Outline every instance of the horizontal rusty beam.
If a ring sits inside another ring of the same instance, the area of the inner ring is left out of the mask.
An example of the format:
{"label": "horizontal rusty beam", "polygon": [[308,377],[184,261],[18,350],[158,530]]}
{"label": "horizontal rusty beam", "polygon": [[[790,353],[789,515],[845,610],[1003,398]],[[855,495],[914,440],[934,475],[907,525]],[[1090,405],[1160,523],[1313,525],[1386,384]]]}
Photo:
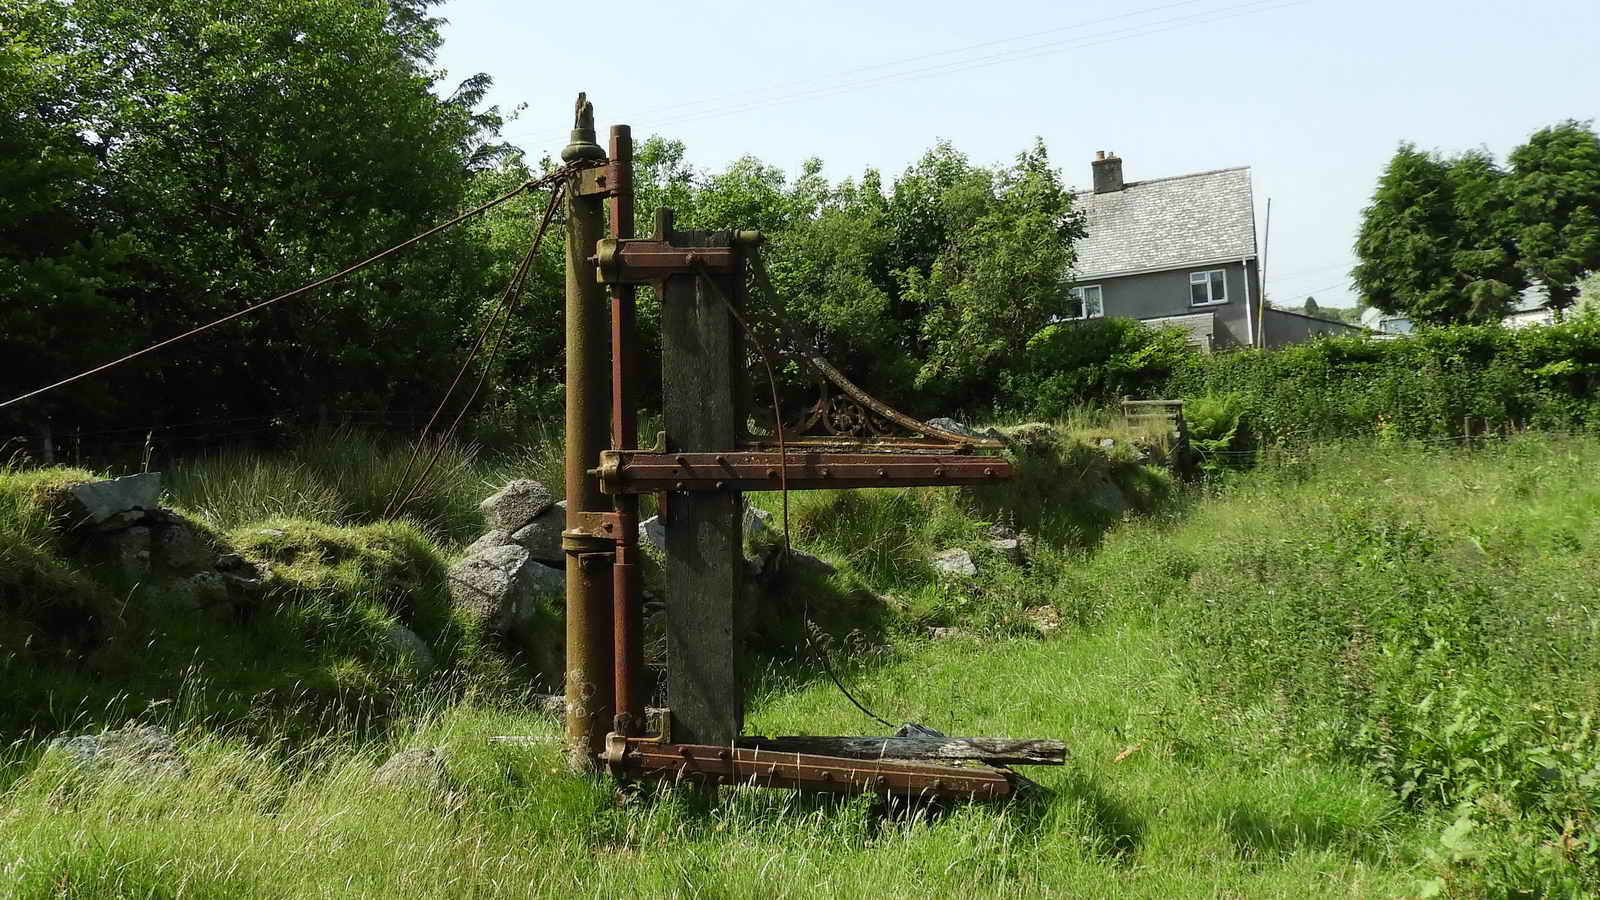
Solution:
{"label": "horizontal rusty beam", "polygon": [[598,242],[596,259],[599,282],[610,284],[636,284],[657,282],[674,275],[698,274],[703,271],[713,274],[731,274],[736,271],[739,251],[733,246],[683,248],[663,240],[641,239],[616,240],[608,239]]}
{"label": "horizontal rusty beam", "polygon": [[935,455],[920,453],[751,452],[747,451],[666,453],[603,450],[597,474],[603,491],[612,494],[632,494],[665,491],[751,491],[837,489],[869,487],[946,486],[996,482],[1012,476],[1012,466],[1004,458],[967,455]]}
{"label": "horizontal rusty beam", "polygon": [[611,772],[625,778],[662,778],[704,784],[785,788],[854,794],[871,793],[966,799],[1000,799],[1014,794],[1016,787],[1011,773],[987,767],[962,767],[890,760],[869,761],[801,753],[767,751],[711,745],[653,743],[647,740],[626,740],[614,734],[609,737],[605,760]]}

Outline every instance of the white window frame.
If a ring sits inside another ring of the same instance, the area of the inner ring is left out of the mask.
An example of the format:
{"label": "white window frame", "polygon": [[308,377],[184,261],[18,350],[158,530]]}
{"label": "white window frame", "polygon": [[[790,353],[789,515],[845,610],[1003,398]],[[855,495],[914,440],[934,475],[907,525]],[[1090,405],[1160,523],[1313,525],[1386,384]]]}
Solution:
{"label": "white window frame", "polygon": [[[1189,276],[1188,295],[1189,305],[1193,307],[1206,307],[1224,304],[1228,302],[1227,291],[1227,269],[1222,269],[1191,272]],[[1218,298],[1211,295],[1211,278],[1212,274],[1220,274],[1222,278],[1222,296]],[[1193,285],[1205,283],[1208,299],[1204,301],[1194,300]]]}
{"label": "white window frame", "polygon": [[[1080,305],[1080,314],[1076,316],[1063,316],[1063,320],[1082,320],[1104,317],[1103,285],[1097,284],[1075,286],[1069,289],[1069,296],[1077,299]],[[1090,314],[1085,298],[1086,292],[1092,289],[1096,294],[1098,310]]]}

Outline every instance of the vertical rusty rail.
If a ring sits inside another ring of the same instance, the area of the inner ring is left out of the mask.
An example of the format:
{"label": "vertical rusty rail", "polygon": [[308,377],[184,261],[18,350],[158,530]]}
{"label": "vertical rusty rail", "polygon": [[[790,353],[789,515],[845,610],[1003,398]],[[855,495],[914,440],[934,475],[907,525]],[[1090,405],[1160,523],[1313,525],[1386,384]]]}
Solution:
{"label": "vertical rusty rail", "polygon": [[[592,258],[605,226],[602,201],[570,189],[566,193],[567,215],[565,301],[566,361],[565,448],[566,528],[562,537],[566,577],[566,731],[569,762],[578,769],[594,767],[611,723],[612,690],[610,597],[611,579],[607,576],[613,543],[593,535],[594,517],[611,511],[611,502],[600,492],[597,478],[589,474],[607,443],[608,413],[607,317],[604,293]],[[605,151],[595,143],[592,106],[580,95],[571,141],[560,155],[565,162],[604,159]]]}
{"label": "vertical rusty rail", "polygon": [[[637,567],[638,541],[638,496],[620,495],[614,498],[617,532],[612,576],[614,695],[614,731],[627,737],[641,734],[645,702],[641,600]],[[637,447],[636,390],[635,287],[629,283],[612,286],[611,325],[612,367],[611,377],[612,447],[621,449]],[[635,220],[632,175],[632,141],[629,126],[612,126],[609,151],[612,162],[612,194],[609,201],[611,237],[621,240],[634,237]]]}

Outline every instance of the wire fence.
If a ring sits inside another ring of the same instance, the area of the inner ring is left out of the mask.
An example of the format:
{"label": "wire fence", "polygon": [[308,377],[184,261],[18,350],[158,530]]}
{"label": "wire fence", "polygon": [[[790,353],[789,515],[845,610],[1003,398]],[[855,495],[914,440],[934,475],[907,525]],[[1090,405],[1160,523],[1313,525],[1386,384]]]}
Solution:
{"label": "wire fence", "polygon": [[0,462],[25,460],[34,464],[95,465],[132,458],[151,459],[194,454],[229,448],[266,448],[322,430],[355,429],[370,432],[414,435],[429,418],[433,410],[421,409],[396,410],[351,408],[308,413],[298,410],[247,416],[228,416],[179,422],[159,422],[88,430],[54,423],[31,434],[0,435]]}

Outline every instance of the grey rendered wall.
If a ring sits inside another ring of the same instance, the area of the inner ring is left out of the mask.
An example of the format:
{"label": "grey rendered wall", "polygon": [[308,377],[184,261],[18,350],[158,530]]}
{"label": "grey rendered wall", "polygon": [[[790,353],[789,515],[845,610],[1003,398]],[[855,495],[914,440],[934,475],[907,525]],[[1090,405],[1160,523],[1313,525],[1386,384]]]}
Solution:
{"label": "grey rendered wall", "polygon": [[[1142,319],[1205,312],[1214,313],[1216,328],[1214,339],[1215,350],[1250,345],[1250,329],[1246,311],[1246,267],[1237,261],[1232,263],[1102,279],[1079,280],[1080,285],[1100,284],[1105,315],[1130,317]],[[1228,299],[1226,303],[1195,307],[1190,304],[1189,276],[1192,271],[1205,271],[1220,268],[1226,271]],[[1255,265],[1253,260],[1248,270],[1251,282],[1249,295],[1253,301],[1259,301]]]}
{"label": "grey rendered wall", "polygon": [[1359,333],[1361,329],[1339,323],[1326,321],[1273,309],[1266,309],[1266,344],[1270,349],[1323,336],[1349,335]]}

